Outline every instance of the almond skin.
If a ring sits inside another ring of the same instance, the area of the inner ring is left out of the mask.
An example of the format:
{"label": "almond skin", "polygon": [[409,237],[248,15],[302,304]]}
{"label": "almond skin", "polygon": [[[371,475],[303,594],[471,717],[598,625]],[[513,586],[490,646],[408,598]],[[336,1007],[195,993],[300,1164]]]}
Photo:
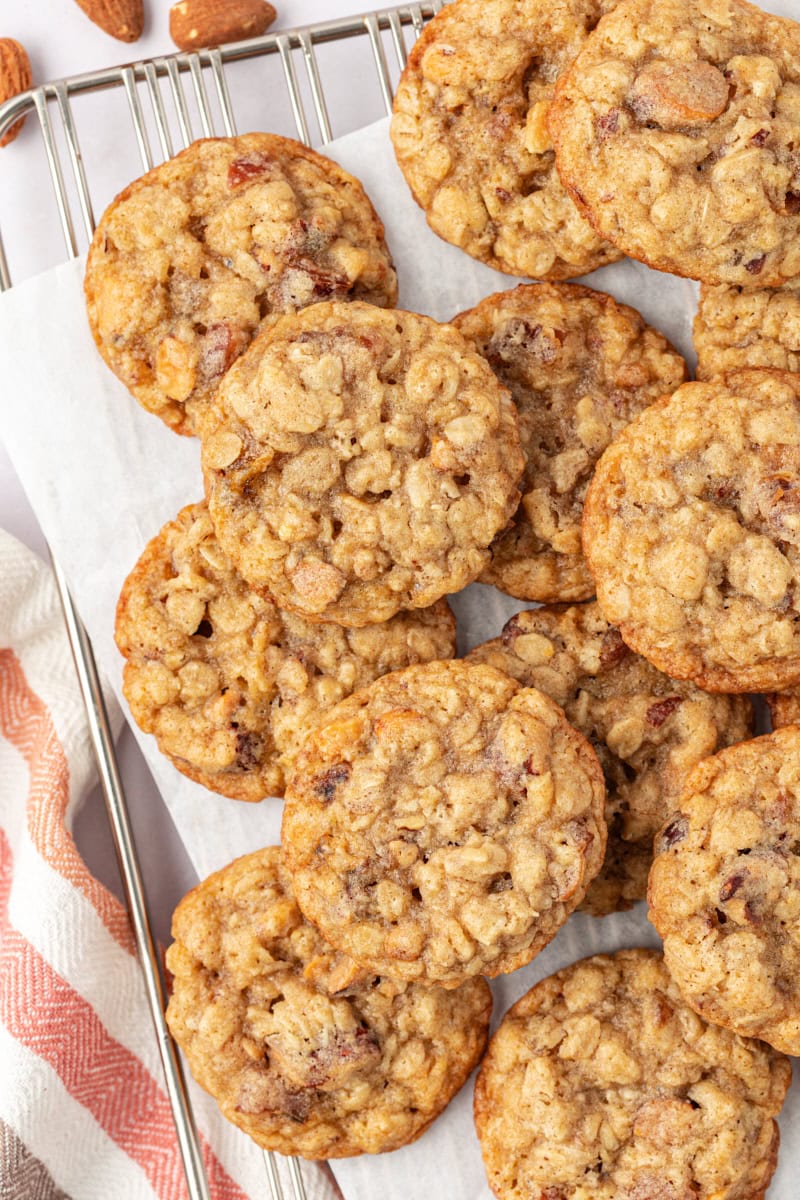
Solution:
{"label": "almond skin", "polygon": [[83,11],[98,27],[111,36],[127,43],[136,41],[142,34],[144,22],[143,0],[75,0]]}
{"label": "almond skin", "polygon": [[[32,86],[32,76],[28,56],[23,46],[12,38],[0,38],[0,104],[25,91]],[[4,147],[15,139],[23,125],[24,117],[11,126],[0,140],[0,147]]]}
{"label": "almond skin", "polygon": [[188,51],[247,39],[262,35],[275,19],[277,10],[265,0],[180,0],[170,8],[170,36],[179,49]]}

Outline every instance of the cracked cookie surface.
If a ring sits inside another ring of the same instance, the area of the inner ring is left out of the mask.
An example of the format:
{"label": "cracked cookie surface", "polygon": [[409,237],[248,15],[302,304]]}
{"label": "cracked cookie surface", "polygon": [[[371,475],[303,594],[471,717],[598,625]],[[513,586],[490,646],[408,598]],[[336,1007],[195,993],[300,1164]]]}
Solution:
{"label": "cracked cookie surface", "polygon": [[675,390],[686,377],[686,364],[661,334],[646,324],[634,309],[617,303],[612,297],[575,284],[526,285],[491,296],[452,322],[476,346],[511,393],[518,411],[525,466],[521,487],[523,496],[510,528],[500,533],[491,545],[492,556],[480,579],[520,599],[550,602],[588,599],[594,594],[594,585],[583,558],[580,539],[582,504],[595,464],[605,448],[630,420],[656,399]]}
{"label": "cracked cookie surface", "polygon": [[558,84],[550,122],[559,173],[576,203],[597,231],[626,253],[661,270],[715,284],[775,287],[800,274],[800,161],[797,154],[797,128],[800,121],[800,24],[768,14],[742,0],[625,0],[603,20]]}
{"label": "cracked cookie surface", "polygon": [[221,544],[250,583],[267,588],[280,606],[316,620],[357,627],[389,618],[400,609],[423,607],[475,580],[489,557],[489,544],[517,507],[523,460],[514,404],[485,361],[456,329],[422,316],[353,302],[320,304],[279,320],[263,333],[229,372],[208,409],[201,432],[203,461],[211,514]]}
{"label": "cracked cookie surface", "polygon": [[706,690],[738,692],[787,688],[800,680],[800,493],[796,484],[800,467],[800,377],[786,372],[745,370],[729,374],[724,381],[685,384],[669,399],[657,402],[627,427],[600,459],[584,505],[583,546],[604,614],[621,632],[626,643],[674,678],[690,678]]}
{"label": "cracked cookie surface", "polygon": [[170,1029],[186,1055],[194,1077],[216,1100],[225,1116],[265,1148],[315,1159],[384,1152],[406,1144],[419,1136],[462,1086],[484,1050],[492,1002],[485,980],[470,980],[455,992],[400,983],[360,971],[349,959],[333,950],[303,918],[294,899],[279,847],[269,847],[239,859],[204,881],[182,900],[174,915],[167,967],[174,977],[167,1015]]}
{"label": "cracked cookie surface", "polygon": [[597,754],[605,776],[608,843],[602,869],[590,885],[581,907],[597,916],[630,908],[633,902],[645,898],[654,837],[676,804],[689,771],[703,758],[750,735],[752,728],[752,705],[747,697],[711,695],[686,682],[672,680],[626,646],[617,630],[605,620],[596,602],[582,605],[545,607],[517,614],[508,621],[500,637],[477,646],[466,658],[471,662],[483,662],[505,672],[523,686],[540,689],[563,708],[568,721],[587,738]]}
{"label": "cracked cookie surface", "polygon": [[230,798],[256,801],[270,795],[282,795],[286,778],[309,730],[330,707],[380,675],[414,663],[450,657],[455,653],[455,620],[444,600],[429,609],[399,613],[388,622],[358,630],[316,624],[280,611],[268,596],[255,591],[242,579],[217,542],[205,503],[187,506],[153,538],[124,584],[118,605],[115,634],[119,649],[126,657],[123,688],[135,720],[145,732],[154,734],[160,748],[183,774]]}
{"label": "cracked cookie surface", "polygon": [[701,287],[698,313],[694,321],[693,340],[698,355],[697,378],[707,380],[739,368],[771,368],[800,372],[800,281],[778,288],[753,290],[739,287]]}
{"label": "cracked cookie surface", "polygon": [[492,977],[525,964],[551,939],[580,901],[602,862],[606,840],[603,775],[593,750],[550,699],[487,666],[450,661],[409,668],[385,677],[341,703],[309,739],[288,787],[282,838],[299,905],[327,939],[363,964],[401,979],[417,979],[450,987],[477,973]]}
{"label": "cracked cookie surface", "polygon": [[792,1055],[800,1052],[800,728],[788,727],[721,752],[700,765],[689,778],[678,806],[656,840],[656,854],[649,882],[650,917],[664,940],[665,961],[688,1003],[704,1016],[743,1035],[757,1037]]}
{"label": "cracked cookie surface", "polygon": [[645,949],[630,949],[584,959],[540,982],[509,1010],[492,1040],[478,1076],[475,1092],[475,1118],[489,1183],[499,1200],[762,1200],[776,1165],[779,1135],[775,1117],[781,1108],[791,1077],[790,1061],[767,1046],[707,1023],[685,1004],[659,953]]}
{"label": "cracked cookie surface", "polygon": [[89,322],[97,345],[107,364],[143,406],[179,433],[191,434],[210,395],[265,319],[326,299],[360,299],[391,308],[397,301],[396,278],[381,223],[360,183],[335,163],[294,141],[271,134],[254,133],[232,138],[203,139],[131,184],[109,205],[98,226],[88,255],[85,286]]}
{"label": "cracked cookie surface", "polygon": [[417,202],[425,211],[430,226],[440,237],[503,272],[543,279],[562,279],[580,275],[621,257],[618,251],[598,237],[567,194],[556,173],[547,117],[557,76],[579,51],[589,31],[616,0],[455,0],[428,24],[411,52],[396,93],[391,134],[398,162]]}

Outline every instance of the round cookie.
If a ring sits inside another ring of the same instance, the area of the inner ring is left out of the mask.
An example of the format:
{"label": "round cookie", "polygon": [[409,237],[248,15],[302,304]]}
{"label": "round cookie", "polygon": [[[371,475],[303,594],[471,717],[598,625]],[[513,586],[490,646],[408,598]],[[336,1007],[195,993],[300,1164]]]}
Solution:
{"label": "round cookie", "polygon": [[605,617],[619,628],[625,642],[673,678],[690,678],[705,690],[738,692],[782,689],[800,681],[800,494],[796,485],[800,461],[800,376],[776,371],[742,370],[715,382],[685,384],[670,398],[657,402],[629,425],[601,457],[584,505],[583,546]]}
{"label": "round cookie", "polygon": [[455,621],[445,601],[413,613],[401,612],[386,623],[355,631],[309,623],[300,617],[279,611],[270,598],[247,585],[219,547],[205,503],[187,506],[153,538],[123,586],[117,609],[115,637],[126,660],[123,689],[135,720],[145,732],[155,734],[159,747],[183,774],[215,791],[235,799],[258,801],[268,795],[282,795],[286,778],[307,734],[329,707],[380,675],[414,663],[453,656],[455,649]]}
{"label": "round cookie", "polygon": [[569,722],[591,743],[605,775],[608,843],[602,870],[592,882],[581,907],[597,916],[624,910],[645,897],[654,836],[675,806],[689,770],[704,758],[752,733],[752,705],[747,697],[711,695],[686,682],[672,680],[625,646],[618,631],[606,622],[596,602],[568,607],[545,607],[519,613],[508,621],[500,637],[476,647],[467,657],[467,662],[483,662],[505,672],[524,687],[537,687],[562,707]]}
{"label": "round cookie", "polygon": [[212,518],[221,545],[252,585],[267,588],[280,607],[314,619],[355,627],[387,619],[403,608],[423,607],[475,580],[489,557],[489,544],[517,507],[523,462],[514,404],[489,367],[457,330],[422,316],[355,303],[323,303],[279,320],[263,332],[227,375],[209,407],[202,429],[202,457]]}
{"label": "round cookie", "polygon": [[725,286],[713,287],[701,286],[698,312],[694,321],[693,338],[698,357],[697,378],[706,380],[743,367],[771,368],[800,372],[800,281],[778,288],[757,290]]}
{"label": "round cookie", "polygon": [[489,1045],[475,1087],[475,1118],[489,1183],[498,1200],[762,1200],[776,1165],[779,1137],[776,1120],[791,1079],[790,1061],[767,1046],[706,1023],[686,1006],[659,953],[652,950],[629,949],[584,959],[541,981],[509,1010]]}
{"label": "round cookie", "polygon": [[800,1054],[800,728],[792,726],[728,749],[700,764],[687,780],[679,806],[657,838],[648,892],[650,918],[663,938],[666,963],[688,1003],[709,1020],[729,1027],[744,1036],[758,1037],[790,1055]]}
{"label": "round cookie", "polygon": [[166,965],[174,977],[167,1018],[172,1033],[186,1055],[194,1078],[215,1098],[225,1116],[264,1148],[319,1159],[390,1151],[417,1139],[465,1082],[484,1050],[492,1002],[488,984],[477,978],[450,992],[368,975],[327,945],[299,911],[277,846],[240,858],[204,881],[182,900],[173,916],[173,943],[167,952]]}
{"label": "round cookie", "polygon": [[800,174],[796,150],[800,105],[800,24],[770,15],[743,0],[624,0],[601,22],[571,66],[559,79],[550,118],[558,171],[571,196],[598,233],[629,255],[661,270],[715,284],[776,287],[800,273]]}
{"label": "round cookie", "polygon": [[452,321],[487,359],[501,382],[511,391],[519,416],[521,439],[526,462],[522,483],[523,496],[512,525],[493,540],[491,559],[480,579],[520,599],[550,602],[588,599],[595,590],[581,551],[580,526],[583,501],[595,463],[604,449],[634,416],[656,399],[675,390],[686,378],[686,364],[660,333],[646,325],[639,313],[604,294],[576,284],[525,285],[490,296]]}
{"label": "round cookie", "polygon": [[360,183],[334,163],[297,142],[271,134],[255,133],[238,137],[201,140],[131,184],[111,204],[99,222],[88,255],[85,280],[87,310],[93,335],[104,360],[142,405],[179,433],[195,433],[197,418],[224,374],[248,345],[263,319],[325,299],[362,299],[391,308],[397,301],[397,284],[382,225]]}
{"label": "round cookie", "polygon": [[586,888],[601,866],[606,842],[602,773],[593,750],[549,698],[486,666],[453,661],[408,668],[384,677],[338,705],[308,741],[287,790],[281,839],[300,908],[328,940],[371,970],[453,988],[469,976],[507,973],[530,961],[553,936],[583,898]]}
{"label": "round cookie", "polygon": [[506,273],[543,279],[562,279],[581,275],[622,256],[598,237],[567,194],[557,175],[547,118],[557,76],[573,58],[602,14],[612,8],[616,0],[456,0],[431,20],[411,52],[395,96],[391,135],[400,169],[435,233],[474,257]]}

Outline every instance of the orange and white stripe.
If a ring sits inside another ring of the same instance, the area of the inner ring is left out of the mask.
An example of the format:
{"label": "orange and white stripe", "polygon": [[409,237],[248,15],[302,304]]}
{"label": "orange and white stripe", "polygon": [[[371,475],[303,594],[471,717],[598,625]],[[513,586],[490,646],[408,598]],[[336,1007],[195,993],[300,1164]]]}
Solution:
{"label": "orange and white stripe", "polygon": [[[94,777],[80,701],[52,580],[46,568],[9,536],[0,532],[0,1079],[0,1193],[14,1200],[33,1178],[42,1197],[96,1200],[184,1200],[186,1192],[169,1105],[162,1085],[157,1051],[126,915],[120,903],[88,873],[71,836],[71,817]],[[244,1200],[267,1195],[262,1155],[243,1135],[222,1120],[209,1098],[194,1092],[195,1108],[214,1145],[204,1139],[204,1152],[214,1200]]]}

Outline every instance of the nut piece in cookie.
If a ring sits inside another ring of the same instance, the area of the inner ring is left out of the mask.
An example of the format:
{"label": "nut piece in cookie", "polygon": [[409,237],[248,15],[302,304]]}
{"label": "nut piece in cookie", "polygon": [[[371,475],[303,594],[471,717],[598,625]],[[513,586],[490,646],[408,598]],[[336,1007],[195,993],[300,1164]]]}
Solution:
{"label": "nut piece in cookie", "polygon": [[456,329],[416,314],[331,301],[278,320],[258,338],[227,375],[209,406],[201,431],[203,462],[211,515],[221,545],[253,586],[267,589],[280,607],[314,620],[358,627],[388,619],[402,608],[424,607],[476,579],[488,559],[490,542],[507,523],[519,501],[518,483],[523,467],[516,412],[510,396],[485,361]]}
{"label": "nut piece in cookie", "polygon": [[330,942],[373,971],[450,988],[475,975],[495,976],[526,964],[552,938],[581,900],[602,863],[606,841],[602,773],[594,751],[549,698],[534,689],[521,689],[515,681],[490,666],[444,661],[389,674],[337,706],[309,739],[286,792],[282,842],[300,908]]}
{"label": "nut piece in cookie", "polygon": [[777,287],[800,274],[800,164],[797,153],[797,130],[800,117],[800,24],[766,13],[744,0],[624,0],[602,21],[558,83],[549,118],[558,171],[568,191],[598,233],[627,254],[662,270],[717,285]]}
{"label": "nut piece in cookie", "polygon": [[748,367],[769,368],[800,372],[800,280],[780,288],[758,289],[728,286],[710,287],[703,285],[700,290],[699,308],[694,322],[693,339],[698,356],[697,377],[705,381],[736,369]]}
{"label": "nut piece in cookie", "polygon": [[686,364],[661,334],[646,324],[636,310],[617,303],[611,296],[572,284],[525,285],[489,297],[452,321],[485,357],[502,383],[510,390],[519,414],[521,440],[526,460],[522,501],[509,528],[501,532],[491,545],[492,556],[480,579],[520,599],[552,602],[588,599],[595,590],[581,551],[580,526],[583,500],[597,459],[624,426],[653,401],[675,390],[686,378]]}
{"label": "nut piece in cookie", "polygon": [[655,844],[656,853],[649,884],[650,917],[663,938],[666,962],[687,1002],[704,1016],[745,1036],[757,1037],[790,1054],[800,1054],[800,727],[791,726],[727,749],[699,765],[687,780],[678,808]]}
{"label": "nut piece in cookie", "polygon": [[173,917],[173,938],[166,960],[174,981],[166,1018],[197,1082],[215,1098],[225,1116],[264,1148],[317,1160],[393,1150],[416,1139],[444,1108],[466,1080],[485,1048],[492,1001],[486,982],[476,978],[454,992],[395,982],[363,971],[330,947],[301,916],[277,845],[236,860],[201,883],[181,901]]}
{"label": "nut piece in cookie", "polygon": [[781,690],[800,681],[800,376],[779,371],[741,370],[714,382],[685,384],[670,398],[657,402],[626,427],[600,459],[584,505],[583,547],[605,617],[618,627],[627,644],[673,678],[690,679],[707,691],[735,692]]}
{"label": "nut piece in cookie", "polygon": [[153,538],[124,584],[117,609],[115,637],[126,660],[123,688],[135,720],[145,732],[154,734],[163,753],[188,777],[230,798],[254,801],[283,793],[284,780],[308,732],[328,708],[382,674],[416,663],[450,657],[455,651],[455,621],[445,601],[413,613],[401,612],[383,624],[356,630],[312,624],[295,615],[279,611],[270,598],[247,585],[218,545],[205,503],[187,506]]}
{"label": "nut piece in cookie", "polygon": [[598,756],[606,781],[606,818],[610,837],[604,863],[580,907],[598,916],[630,908],[634,902],[645,897],[654,836],[675,807],[688,772],[704,758],[752,733],[752,705],[746,697],[707,694],[689,682],[672,680],[626,646],[617,630],[606,622],[596,602],[568,607],[554,606],[519,613],[506,624],[501,636],[473,649],[466,661],[487,663],[511,676],[524,687],[537,687],[561,706],[572,725],[588,739]]}
{"label": "nut piece in cookie", "polygon": [[271,134],[254,133],[238,137],[200,140],[130,185],[111,204],[99,222],[88,255],[85,280],[87,312],[94,339],[106,363],[142,405],[179,433],[191,434],[211,394],[265,320],[325,299],[361,299],[391,308],[397,297],[396,278],[380,221],[360,183],[334,163],[297,142]]}
{"label": "nut piece in cookie", "polygon": [[547,119],[557,76],[575,56],[602,15],[614,7],[615,0],[455,0],[430,21],[411,52],[395,96],[391,134],[397,159],[416,201],[425,211],[430,226],[438,235],[478,259],[508,274],[555,280],[582,275],[622,256],[598,237],[567,194],[557,174]]}
{"label": "nut piece in cookie", "polygon": [[789,1060],[762,1043],[707,1023],[686,1005],[660,954],[650,949],[629,949],[581,960],[538,983],[509,1010],[491,1041],[475,1087],[475,1120],[489,1183],[498,1200],[761,1200],[776,1167],[779,1133],[776,1121],[792,1076]]}

